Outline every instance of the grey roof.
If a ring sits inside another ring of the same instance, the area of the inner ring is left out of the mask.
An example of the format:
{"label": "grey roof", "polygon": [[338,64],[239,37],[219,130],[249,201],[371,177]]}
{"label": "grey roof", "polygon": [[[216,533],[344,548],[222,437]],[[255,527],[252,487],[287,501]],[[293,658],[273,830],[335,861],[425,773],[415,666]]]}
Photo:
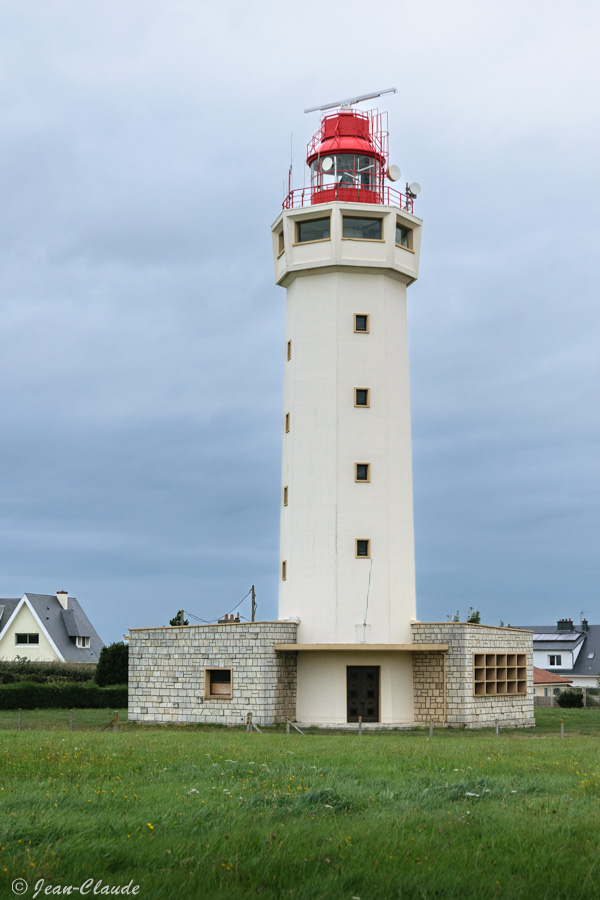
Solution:
{"label": "grey roof", "polygon": [[[56,595],[43,595],[28,593],[25,596],[38,616],[65,661],[76,662],[96,663],[104,644],[76,598],[68,597],[67,610],[64,610]],[[0,633],[22,598],[6,600],[0,599],[0,605],[4,605],[4,612],[0,621]],[[77,648],[75,640],[76,636],[90,636],[90,648]]]}
{"label": "grey roof", "polygon": [[[565,668],[553,667],[552,671],[563,675],[567,674],[594,677],[600,675],[600,625],[589,625],[588,633],[580,630],[569,632],[558,632],[557,626],[512,626],[520,629],[534,632],[534,650],[545,650],[559,653],[561,649],[570,650],[579,645],[579,641],[584,640],[573,668]],[[551,636],[555,634],[567,634],[575,643],[559,641],[553,641]],[[590,653],[594,654],[593,658],[589,658]]]}

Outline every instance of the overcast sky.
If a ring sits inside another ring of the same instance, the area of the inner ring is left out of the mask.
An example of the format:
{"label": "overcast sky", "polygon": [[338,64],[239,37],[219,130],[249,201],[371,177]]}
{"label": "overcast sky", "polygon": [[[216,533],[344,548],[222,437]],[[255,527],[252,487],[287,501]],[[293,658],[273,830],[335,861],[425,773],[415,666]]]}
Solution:
{"label": "overcast sky", "polygon": [[180,607],[210,621],[233,607],[255,583],[260,619],[277,616],[284,314],[284,291],[274,285],[269,226],[279,213],[292,143],[295,185],[302,184],[305,146],[320,121],[304,107],[395,85],[400,93],[374,102],[389,112],[391,160],[423,188],[414,212],[425,220],[419,281],[409,289],[409,316],[418,616],[432,621],[475,606],[486,623],[552,622],[563,616],[600,622],[600,298],[598,270],[600,171],[600,6],[593,2],[400,2],[366,3],[202,2],[198,0],[0,0],[0,597],[66,589],[81,601],[104,641],[119,640],[127,628],[166,624]]}

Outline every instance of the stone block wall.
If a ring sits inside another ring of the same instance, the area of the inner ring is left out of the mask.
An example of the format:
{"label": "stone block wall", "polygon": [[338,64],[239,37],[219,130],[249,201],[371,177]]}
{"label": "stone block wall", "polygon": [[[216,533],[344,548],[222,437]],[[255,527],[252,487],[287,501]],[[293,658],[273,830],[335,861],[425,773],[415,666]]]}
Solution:
{"label": "stone block wall", "polygon": [[445,662],[443,653],[413,651],[413,665],[414,719],[416,724],[425,723],[444,724],[446,711],[445,702]]}
{"label": "stone block wall", "polygon": [[[199,723],[239,725],[246,721],[247,712],[252,712],[255,724],[265,725],[296,718],[296,652],[275,653],[274,643],[296,643],[296,623],[282,622],[232,623],[219,625],[170,626],[159,628],[129,629],[129,719],[141,723]],[[232,698],[205,698],[205,668],[232,668]]]}
{"label": "stone block wall", "polygon": [[[500,726],[534,726],[533,677],[533,646],[531,633],[509,628],[480,625],[468,623],[412,623],[413,643],[443,643],[449,646],[446,656],[446,721],[448,725],[472,728],[493,726],[498,719]],[[525,653],[527,660],[527,686],[525,694],[474,696],[473,657],[474,653]],[[415,711],[419,710],[419,715],[428,714],[428,707],[417,698],[423,691],[423,682],[429,673],[425,671],[428,654],[415,652],[413,656],[415,701]],[[433,687],[429,692],[429,709],[439,717],[439,693]]]}

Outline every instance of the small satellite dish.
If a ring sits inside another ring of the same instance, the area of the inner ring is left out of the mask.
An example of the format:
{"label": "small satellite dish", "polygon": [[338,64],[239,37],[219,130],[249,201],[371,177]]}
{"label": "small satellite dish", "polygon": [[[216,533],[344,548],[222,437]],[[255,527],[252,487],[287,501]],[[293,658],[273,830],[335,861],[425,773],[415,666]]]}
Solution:
{"label": "small satellite dish", "polygon": [[321,167],[322,171],[329,172],[333,167],[333,159],[330,157],[326,157],[322,160]]}
{"label": "small satellite dish", "polygon": [[419,195],[421,191],[421,187],[419,183],[415,182],[414,182],[409,185],[408,190],[411,194],[415,196],[415,197]]}
{"label": "small satellite dish", "polygon": [[390,165],[387,167],[386,174],[388,179],[393,182],[397,181],[401,178],[401,173],[400,168],[396,165]]}

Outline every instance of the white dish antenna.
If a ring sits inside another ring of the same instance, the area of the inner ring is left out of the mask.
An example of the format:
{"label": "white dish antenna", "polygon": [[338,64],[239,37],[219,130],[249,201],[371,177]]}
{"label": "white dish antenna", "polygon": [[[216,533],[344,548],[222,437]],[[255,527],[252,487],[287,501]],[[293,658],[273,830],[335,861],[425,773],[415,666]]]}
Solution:
{"label": "white dish antenna", "polygon": [[329,109],[338,107],[345,108],[362,101],[376,98],[386,94],[399,92],[396,88],[390,88],[363,95],[353,97],[305,109],[304,112],[308,113],[316,111],[323,111]]}
{"label": "white dish antenna", "polygon": [[401,176],[401,172],[400,168],[396,165],[389,165],[386,170],[386,175],[389,180],[394,182],[399,180]]}
{"label": "white dish antenna", "polygon": [[323,172],[329,172],[333,167],[333,159],[330,157],[325,157],[322,161],[321,166]]}
{"label": "white dish antenna", "polygon": [[406,192],[410,197],[414,198],[420,194],[421,190],[421,186],[418,182],[414,182],[409,185],[407,183]]}

